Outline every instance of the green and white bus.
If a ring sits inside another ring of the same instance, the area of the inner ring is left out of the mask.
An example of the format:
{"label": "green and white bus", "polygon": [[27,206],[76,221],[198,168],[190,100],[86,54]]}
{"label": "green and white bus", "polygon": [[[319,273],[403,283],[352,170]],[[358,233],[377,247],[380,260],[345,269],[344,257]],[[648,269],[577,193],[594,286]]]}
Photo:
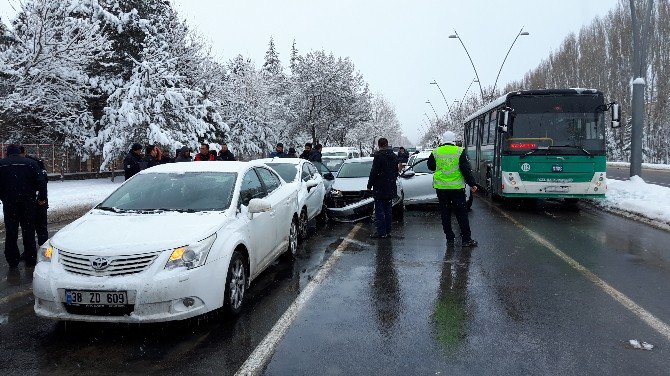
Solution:
{"label": "green and white bus", "polygon": [[471,161],[476,181],[487,189],[487,194],[492,197],[525,198],[561,198],[573,202],[581,198],[591,198],[604,197],[606,190],[606,154],[605,129],[607,125],[606,112],[611,112],[611,127],[619,127],[619,106],[615,103],[605,104],[603,93],[593,89],[546,89],[510,92],[485,106],[464,120],[464,143]]}

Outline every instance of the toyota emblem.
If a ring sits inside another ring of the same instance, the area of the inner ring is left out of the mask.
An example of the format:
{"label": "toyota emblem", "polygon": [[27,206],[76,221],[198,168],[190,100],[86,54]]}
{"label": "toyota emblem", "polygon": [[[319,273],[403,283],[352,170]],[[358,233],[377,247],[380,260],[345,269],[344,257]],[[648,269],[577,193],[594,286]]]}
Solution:
{"label": "toyota emblem", "polygon": [[94,270],[99,271],[106,269],[110,264],[110,260],[106,258],[102,257],[98,257],[91,259],[91,265]]}

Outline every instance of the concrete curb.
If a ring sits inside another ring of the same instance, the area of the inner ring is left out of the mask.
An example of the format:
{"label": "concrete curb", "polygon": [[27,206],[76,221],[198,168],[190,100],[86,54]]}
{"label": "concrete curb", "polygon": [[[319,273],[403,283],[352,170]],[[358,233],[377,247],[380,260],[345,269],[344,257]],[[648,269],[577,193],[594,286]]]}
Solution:
{"label": "concrete curb", "polygon": [[604,211],[621,217],[633,220],[644,223],[652,227],[669,232],[670,232],[670,223],[657,219],[647,217],[643,215],[636,213],[629,212],[614,208],[598,204],[592,201],[584,200],[583,202],[593,209],[598,210]]}

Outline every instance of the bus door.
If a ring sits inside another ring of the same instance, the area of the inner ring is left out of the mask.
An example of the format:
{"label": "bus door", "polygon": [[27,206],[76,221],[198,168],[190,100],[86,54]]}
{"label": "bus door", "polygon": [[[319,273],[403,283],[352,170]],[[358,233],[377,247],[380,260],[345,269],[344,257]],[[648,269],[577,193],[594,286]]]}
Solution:
{"label": "bus door", "polygon": [[476,156],[473,162],[473,174],[479,182],[481,179],[481,175],[482,147],[483,121],[483,117],[476,118],[475,127],[475,134]]}

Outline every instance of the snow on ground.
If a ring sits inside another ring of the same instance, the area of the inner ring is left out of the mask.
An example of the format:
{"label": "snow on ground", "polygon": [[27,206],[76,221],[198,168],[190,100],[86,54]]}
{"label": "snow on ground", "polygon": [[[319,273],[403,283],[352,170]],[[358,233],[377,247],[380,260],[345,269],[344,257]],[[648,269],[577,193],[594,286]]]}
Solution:
{"label": "snow on ground", "polygon": [[[113,191],[124,181],[123,177],[117,177],[113,183],[110,178],[100,179],[62,181],[48,182],[49,214],[67,211],[73,208],[91,208],[108,196]],[[0,222],[4,216],[0,210]],[[2,205],[0,202],[0,209]]]}
{"label": "snow on ground", "polygon": [[[643,168],[655,170],[670,170],[670,165],[666,164],[657,164],[643,163],[642,166]],[[607,162],[607,165],[613,167],[623,167],[628,168],[630,167],[630,163],[626,162]]]}
{"label": "snow on ground", "polygon": [[608,191],[604,200],[596,200],[596,204],[607,209],[613,209],[620,212],[629,213],[647,218],[653,221],[659,221],[665,224],[670,224],[670,188],[652,184],[647,184],[641,177],[635,176],[626,181],[611,179],[607,180]]}

